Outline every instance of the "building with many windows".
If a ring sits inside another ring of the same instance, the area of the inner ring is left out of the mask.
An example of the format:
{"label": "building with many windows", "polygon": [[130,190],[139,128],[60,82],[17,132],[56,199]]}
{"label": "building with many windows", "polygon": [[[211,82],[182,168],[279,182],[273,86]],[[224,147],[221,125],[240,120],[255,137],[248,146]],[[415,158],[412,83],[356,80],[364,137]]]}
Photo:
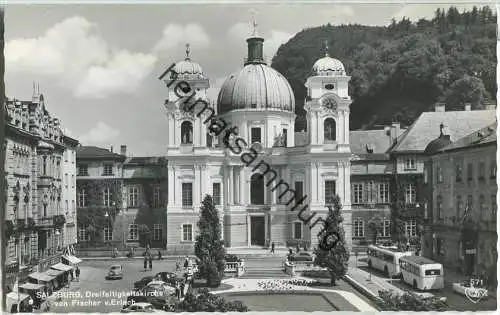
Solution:
{"label": "building with many windows", "polygon": [[[265,63],[263,56],[264,39],[254,34],[248,40],[248,54],[242,69],[228,76],[220,90],[216,106],[210,107],[211,101],[205,96],[210,82],[203,72],[201,66],[191,60],[188,51],[186,59],[169,68],[162,77],[168,87],[168,98],[165,103],[169,133],[166,138],[168,167],[167,246],[173,249],[182,248],[186,251],[193,251],[201,201],[206,194],[213,195],[220,213],[223,229],[223,237],[226,247],[264,247],[272,242],[279,246],[300,242],[315,246],[318,242],[317,235],[323,224],[313,224],[326,214],[335,194],[340,196],[345,222],[351,222],[351,203],[349,125],[349,108],[351,101],[348,91],[349,77],[340,61],[329,56],[328,52],[314,64],[311,75],[305,84],[308,90],[306,104],[308,132],[295,132],[295,98],[290,85],[284,77]],[[351,244],[351,224],[344,226],[348,245]],[[184,80],[182,91],[175,87]],[[211,124],[226,125],[219,130]],[[185,111],[185,104],[195,109]]]}
{"label": "building with many windows", "polygon": [[426,152],[429,156],[425,166],[427,180],[426,184],[430,187],[428,197],[429,203],[424,240],[424,255],[449,266],[454,267],[462,273],[467,275],[487,273],[490,279],[496,279],[497,255],[497,233],[496,229],[497,207],[497,183],[496,179],[497,167],[496,160],[497,144],[496,140],[497,124],[493,124],[477,130],[463,137],[454,138],[446,131],[444,123],[440,127],[440,136],[430,143],[427,147]]}
{"label": "building with many windows", "polygon": [[103,249],[146,246],[148,244],[154,247],[164,247],[166,240],[165,206],[166,202],[166,186],[165,162],[164,158],[148,157],[126,157],[126,146],[122,145],[119,154],[107,149],[90,146],[82,146],[78,148],[76,157],[78,169],[76,181],[77,185],[78,235],[80,253],[84,248]]}
{"label": "building with many windows", "polygon": [[71,234],[71,223],[75,223],[75,218],[66,210],[64,200],[75,200],[74,191],[66,189],[63,182],[63,172],[74,173],[75,164],[65,164],[63,157],[77,146],[78,142],[64,134],[60,121],[48,112],[43,95],[34,90],[32,101],[22,101],[14,99],[7,100],[6,107],[7,117],[5,146],[6,150],[5,172],[6,190],[6,215],[5,219],[6,237],[6,267],[7,290],[13,290],[17,275],[22,283],[34,274],[42,273],[61,260],[64,247],[75,243],[74,239],[65,242],[67,233]]}

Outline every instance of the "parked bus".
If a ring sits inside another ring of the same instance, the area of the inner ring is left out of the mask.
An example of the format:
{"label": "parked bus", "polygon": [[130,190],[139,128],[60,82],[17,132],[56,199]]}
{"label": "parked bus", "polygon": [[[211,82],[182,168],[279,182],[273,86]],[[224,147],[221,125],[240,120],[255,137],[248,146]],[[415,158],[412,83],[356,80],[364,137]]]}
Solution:
{"label": "parked bus", "polygon": [[368,266],[382,271],[391,278],[400,274],[399,259],[404,256],[409,256],[414,254],[408,251],[400,251],[395,247],[368,245]]}
{"label": "parked bus", "polygon": [[418,256],[406,256],[401,258],[399,262],[403,281],[417,289],[425,291],[428,290],[436,290],[443,289],[444,285],[444,281],[443,268],[442,264],[433,261],[424,257]]}

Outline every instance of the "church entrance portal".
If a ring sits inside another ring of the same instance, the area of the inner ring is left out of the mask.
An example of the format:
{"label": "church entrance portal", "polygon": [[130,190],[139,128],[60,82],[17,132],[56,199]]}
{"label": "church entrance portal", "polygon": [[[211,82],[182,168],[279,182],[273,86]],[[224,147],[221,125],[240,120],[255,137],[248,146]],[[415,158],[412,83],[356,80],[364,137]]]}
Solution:
{"label": "church entrance portal", "polygon": [[251,245],[254,246],[265,246],[265,220],[264,216],[253,216],[249,219],[251,219]]}

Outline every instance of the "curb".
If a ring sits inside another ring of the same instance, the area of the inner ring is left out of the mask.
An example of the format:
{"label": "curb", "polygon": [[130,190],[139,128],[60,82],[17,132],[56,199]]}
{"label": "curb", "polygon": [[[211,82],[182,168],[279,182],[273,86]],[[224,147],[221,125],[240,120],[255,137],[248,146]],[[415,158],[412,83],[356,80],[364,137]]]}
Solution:
{"label": "curb", "polygon": [[[77,256],[84,261],[101,260],[121,261],[125,260],[142,260],[145,258],[141,256],[135,256],[131,258],[125,257],[116,257],[114,258],[110,256],[101,256],[97,257],[87,256],[89,257],[81,256]],[[283,259],[285,257],[280,255],[273,256],[258,254],[249,254],[245,255],[236,255],[240,258],[245,259],[253,259],[274,258],[279,258]],[[171,260],[184,259],[187,255],[172,256],[162,256],[162,260]],[[158,259],[154,259],[152,260],[158,262]],[[190,255],[191,257],[195,255]]]}
{"label": "curb", "polygon": [[379,300],[379,297],[373,293],[364,286],[347,274],[343,276],[343,279],[351,285],[357,290],[359,291],[368,298],[373,301],[376,302]]}

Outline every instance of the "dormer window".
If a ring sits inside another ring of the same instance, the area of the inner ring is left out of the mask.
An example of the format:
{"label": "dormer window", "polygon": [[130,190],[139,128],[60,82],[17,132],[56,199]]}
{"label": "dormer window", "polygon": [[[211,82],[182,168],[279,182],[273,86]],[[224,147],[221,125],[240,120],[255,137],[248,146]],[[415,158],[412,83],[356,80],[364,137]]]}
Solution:
{"label": "dormer window", "polygon": [[369,154],[373,153],[374,149],[374,148],[373,144],[367,144],[366,147],[367,153],[371,153]]}
{"label": "dormer window", "polygon": [[326,84],[325,87],[326,90],[330,90],[334,89],[334,85],[332,84]]}

